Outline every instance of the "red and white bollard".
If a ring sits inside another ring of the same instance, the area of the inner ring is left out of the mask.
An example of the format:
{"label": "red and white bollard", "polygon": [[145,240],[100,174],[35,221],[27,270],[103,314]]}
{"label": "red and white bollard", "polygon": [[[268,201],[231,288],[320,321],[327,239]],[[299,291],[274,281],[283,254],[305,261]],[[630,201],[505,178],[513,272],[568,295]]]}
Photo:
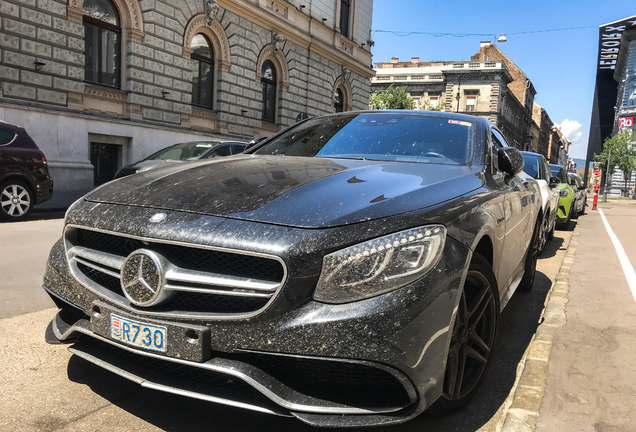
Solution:
{"label": "red and white bollard", "polygon": [[600,185],[596,184],[594,187],[594,194],[592,210],[597,210],[598,193],[600,188]]}

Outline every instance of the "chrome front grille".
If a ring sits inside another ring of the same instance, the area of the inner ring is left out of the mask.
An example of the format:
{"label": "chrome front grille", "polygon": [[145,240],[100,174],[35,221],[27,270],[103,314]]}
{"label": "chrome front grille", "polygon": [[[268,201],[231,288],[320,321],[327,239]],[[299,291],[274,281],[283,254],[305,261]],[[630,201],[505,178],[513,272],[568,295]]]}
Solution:
{"label": "chrome front grille", "polygon": [[[65,241],[67,256],[71,270],[78,281],[91,290],[108,298],[128,309],[143,314],[195,317],[217,317],[222,318],[251,316],[262,311],[273,299],[285,280],[286,270],[281,258],[245,252],[193,245],[122,235],[70,226],[65,229]],[[120,272],[128,255],[138,249],[143,249],[157,252],[167,259],[168,264],[164,270],[165,290],[174,294],[168,301],[160,305],[149,307],[136,307],[124,295],[120,282]]]}

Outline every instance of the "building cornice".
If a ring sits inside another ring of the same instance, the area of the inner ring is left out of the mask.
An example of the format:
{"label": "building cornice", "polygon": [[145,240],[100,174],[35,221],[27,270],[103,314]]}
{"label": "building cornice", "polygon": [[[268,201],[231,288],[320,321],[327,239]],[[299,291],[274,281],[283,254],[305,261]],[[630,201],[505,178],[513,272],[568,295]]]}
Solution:
{"label": "building cornice", "polygon": [[[346,67],[352,71],[366,78],[372,78],[375,74],[374,70],[369,66],[371,62],[371,54],[360,48],[353,42],[349,40],[346,48],[337,44],[343,38],[340,34],[290,5],[294,12],[293,16],[294,22],[281,15],[247,1],[233,0],[217,0],[218,4],[225,9],[251,22],[256,22],[262,27],[270,31],[280,34],[287,40],[306,49],[317,53],[328,59]],[[324,36],[324,40],[318,37],[320,35]],[[316,32],[312,33],[315,27]]]}

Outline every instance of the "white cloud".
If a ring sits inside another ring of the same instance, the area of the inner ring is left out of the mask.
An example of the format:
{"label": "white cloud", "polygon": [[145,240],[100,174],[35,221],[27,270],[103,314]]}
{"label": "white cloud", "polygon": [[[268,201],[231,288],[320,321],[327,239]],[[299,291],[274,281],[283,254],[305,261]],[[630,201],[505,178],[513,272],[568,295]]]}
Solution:
{"label": "white cloud", "polygon": [[583,137],[583,133],[581,130],[582,126],[578,121],[566,119],[560,124],[555,124],[568,139],[571,143],[571,146],[568,151],[569,157],[574,158],[585,158],[587,153],[587,139]]}

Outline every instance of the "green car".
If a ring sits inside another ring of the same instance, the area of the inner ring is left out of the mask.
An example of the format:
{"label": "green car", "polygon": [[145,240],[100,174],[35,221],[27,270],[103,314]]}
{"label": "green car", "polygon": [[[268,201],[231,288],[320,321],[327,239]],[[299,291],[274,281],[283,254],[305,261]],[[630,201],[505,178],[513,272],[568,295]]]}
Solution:
{"label": "green car", "polygon": [[575,194],[574,187],[570,183],[570,178],[567,173],[566,169],[562,166],[553,164],[549,164],[553,176],[558,178],[561,182],[558,187],[559,189],[559,202],[557,215],[556,219],[557,227],[564,229],[567,229],[571,218],[573,214],[573,203]]}

